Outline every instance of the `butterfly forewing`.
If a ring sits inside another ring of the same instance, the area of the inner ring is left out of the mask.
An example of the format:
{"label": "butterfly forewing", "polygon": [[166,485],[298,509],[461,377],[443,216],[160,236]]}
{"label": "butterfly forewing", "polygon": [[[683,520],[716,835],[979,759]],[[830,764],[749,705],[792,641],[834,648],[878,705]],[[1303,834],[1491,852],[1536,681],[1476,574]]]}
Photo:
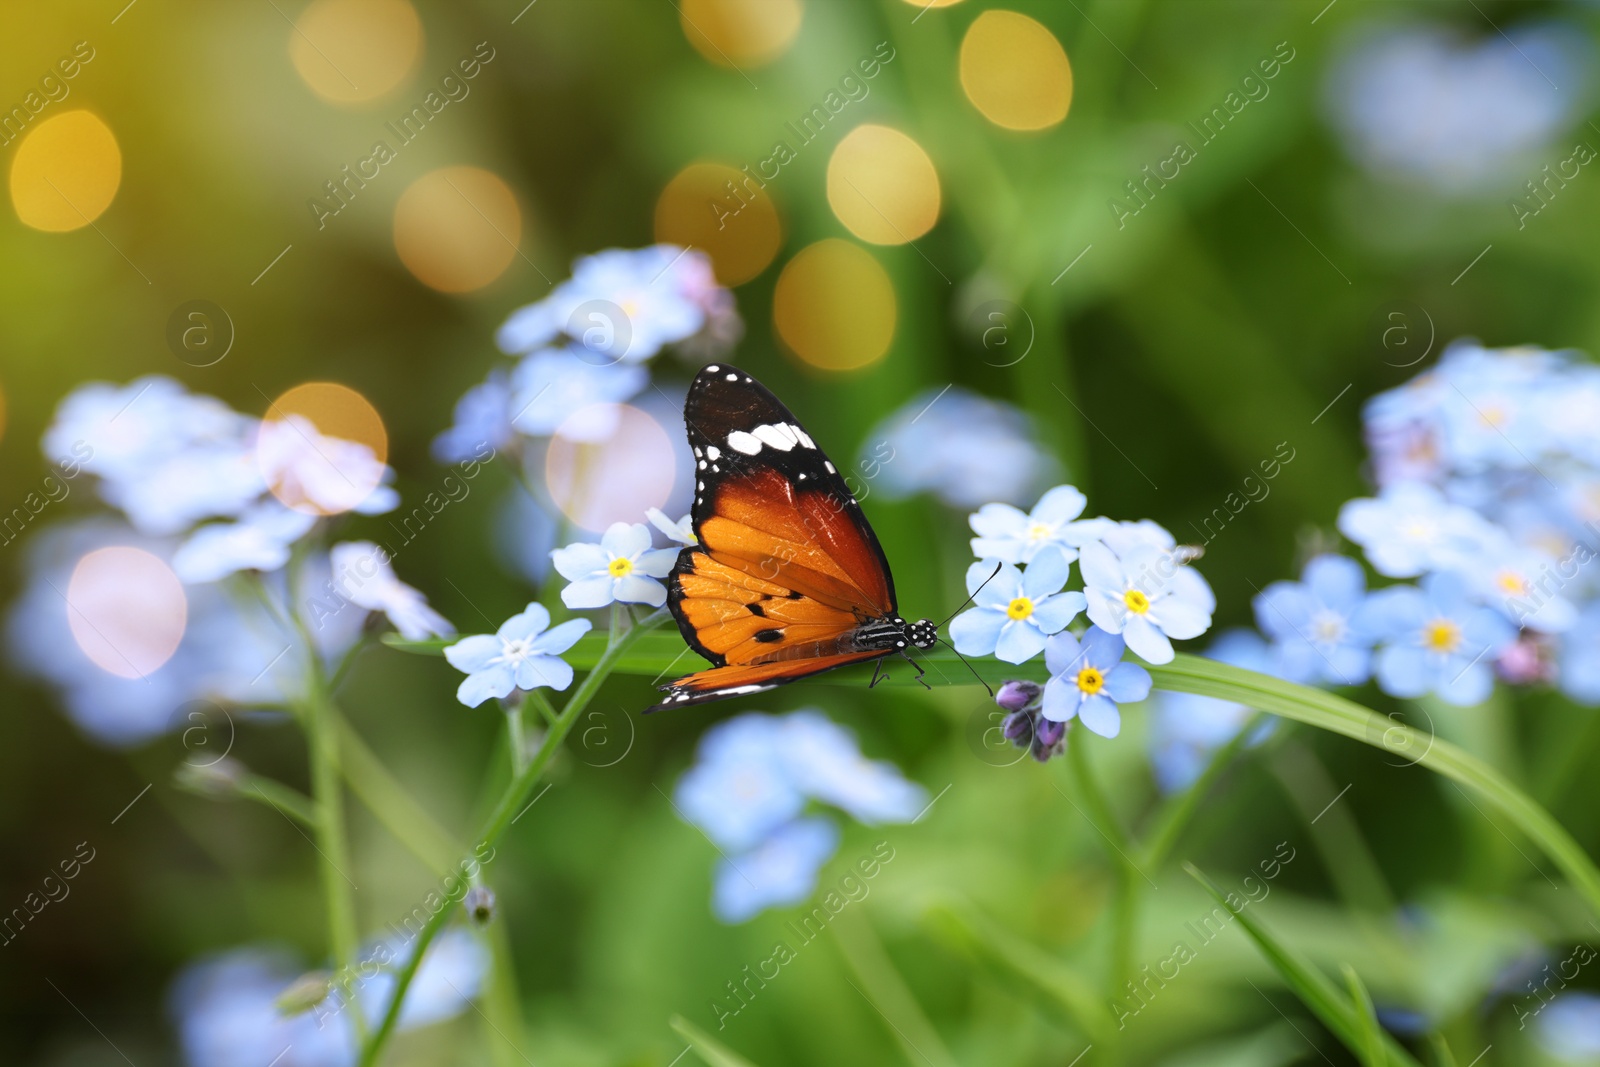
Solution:
{"label": "butterfly forewing", "polygon": [[883,655],[883,651],[855,651],[840,640],[866,621],[895,616],[896,601],[887,561],[856,500],[831,461],[783,404],[752,377],[723,364],[704,367],[690,388],[684,415],[696,463],[696,492],[692,518],[699,545],[683,550],[670,581],[669,602],[688,644],[717,667],[673,682],[663,706],[678,706],[766,688],[838,666]]}

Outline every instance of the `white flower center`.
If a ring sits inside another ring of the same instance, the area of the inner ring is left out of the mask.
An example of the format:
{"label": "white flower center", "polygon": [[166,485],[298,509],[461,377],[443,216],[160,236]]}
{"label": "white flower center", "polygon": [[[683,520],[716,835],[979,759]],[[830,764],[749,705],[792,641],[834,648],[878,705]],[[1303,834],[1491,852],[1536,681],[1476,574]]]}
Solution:
{"label": "white flower center", "polygon": [[513,667],[517,666],[535,654],[532,649],[533,638],[517,638],[502,641],[502,651],[495,661],[503,663]]}
{"label": "white flower center", "polygon": [[1316,642],[1326,644],[1336,644],[1340,642],[1345,632],[1345,619],[1336,612],[1325,610],[1316,614],[1311,621],[1311,629],[1313,638]]}

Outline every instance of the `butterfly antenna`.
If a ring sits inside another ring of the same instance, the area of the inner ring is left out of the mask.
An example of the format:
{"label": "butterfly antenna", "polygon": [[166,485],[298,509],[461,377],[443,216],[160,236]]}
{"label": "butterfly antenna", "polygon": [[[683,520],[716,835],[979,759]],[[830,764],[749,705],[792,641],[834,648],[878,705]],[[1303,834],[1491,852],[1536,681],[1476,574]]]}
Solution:
{"label": "butterfly antenna", "polygon": [[997,562],[995,570],[966,599],[952,614],[939,624],[937,628],[941,629],[949,623],[954,617],[971,604],[978,593],[991,581],[997,576],[1003,566],[1002,562]]}
{"label": "butterfly antenna", "polygon": [[981,675],[959,651],[955,649],[954,645],[941,639],[937,639],[940,643],[947,644],[957,656],[986,690],[991,698],[995,697],[994,691],[987,682]]}

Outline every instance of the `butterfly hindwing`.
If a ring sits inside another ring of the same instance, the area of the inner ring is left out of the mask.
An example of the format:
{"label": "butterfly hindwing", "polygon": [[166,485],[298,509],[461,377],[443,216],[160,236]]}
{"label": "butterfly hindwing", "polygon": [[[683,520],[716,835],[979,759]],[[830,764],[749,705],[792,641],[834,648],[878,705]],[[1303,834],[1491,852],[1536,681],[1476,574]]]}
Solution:
{"label": "butterfly hindwing", "polygon": [[849,638],[863,623],[895,617],[896,601],[887,561],[853,494],[828,457],[781,402],[753,378],[723,364],[705,367],[691,386],[684,413],[696,465],[696,493],[691,519],[700,544],[684,549],[669,581],[669,604],[689,645],[715,666],[665,686],[670,695],[659,707],[680,706],[764,689],[839,666],[880,656],[894,647],[859,650]]}

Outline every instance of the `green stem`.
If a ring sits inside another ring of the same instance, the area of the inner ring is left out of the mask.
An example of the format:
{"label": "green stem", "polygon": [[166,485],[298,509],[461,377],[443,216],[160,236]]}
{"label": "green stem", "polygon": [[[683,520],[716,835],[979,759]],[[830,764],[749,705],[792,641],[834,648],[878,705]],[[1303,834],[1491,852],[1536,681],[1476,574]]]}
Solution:
{"label": "green stem", "polygon": [[236,785],[237,795],[269,806],[292,818],[308,829],[316,830],[318,822],[317,806],[313,800],[302,793],[273,779],[253,774],[242,777]]}
{"label": "green stem", "polygon": [[1113,910],[1112,946],[1107,980],[1109,997],[1115,1000],[1132,970],[1138,901],[1138,879],[1144,877],[1130,856],[1135,846],[1115,818],[1089,764],[1082,728],[1068,739],[1067,748],[1075,780],[1088,809],[1087,815],[1115,854],[1111,858],[1117,873]]}
{"label": "green stem", "polygon": [[1157,817],[1154,829],[1143,853],[1143,866],[1150,869],[1159,868],[1166,858],[1215,782],[1250,741],[1265,716],[1258,712],[1249,719],[1232,739],[1214,752],[1199,776],[1190,787],[1169,801]]}
{"label": "green stem", "polygon": [[557,717],[554,707],[542,691],[532,690],[527,693],[528,704],[536,708],[547,726],[554,725]]}
{"label": "green stem", "polygon": [[[358,939],[353,893],[356,887],[347,874],[351,867],[344,821],[337,731],[313,649],[309,651],[313,665],[308,676],[309,699],[300,718],[307,734],[310,759],[312,794],[316,807],[316,845],[321,861],[322,882],[328,915],[330,947],[334,974],[346,974],[357,953]],[[365,1036],[365,1021],[360,1011],[352,1013],[358,1042]]]}
{"label": "green stem", "polygon": [[513,778],[522,773],[526,768],[529,758],[525,720],[525,711],[534,704],[531,690],[522,701],[514,703],[506,707],[507,730],[508,743]]}
{"label": "green stem", "polygon": [[350,723],[335,710],[333,716],[338,734],[341,772],[352,791],[398,841],[435,873],[443,873],[451,868],[459,854],[457,842],[410,794],[369,747]]}
{"label": "green stem", "polygon": [[[661,609],[626,631],[612,630],[605,651],[569,699],[526,768],[510,783],[476,837],[477,847],[492,847],[503,836],[578,718],[616,664],[639,636],[648,632],[668,617],[667,610]],[[430,943],[448,920],[454,909],[441,907],[429,919],[416,939],[416,944],[400,973],[380,1025],[364,1043],[358,1067],[373,1067],[394,1030],[407,990]]]}

